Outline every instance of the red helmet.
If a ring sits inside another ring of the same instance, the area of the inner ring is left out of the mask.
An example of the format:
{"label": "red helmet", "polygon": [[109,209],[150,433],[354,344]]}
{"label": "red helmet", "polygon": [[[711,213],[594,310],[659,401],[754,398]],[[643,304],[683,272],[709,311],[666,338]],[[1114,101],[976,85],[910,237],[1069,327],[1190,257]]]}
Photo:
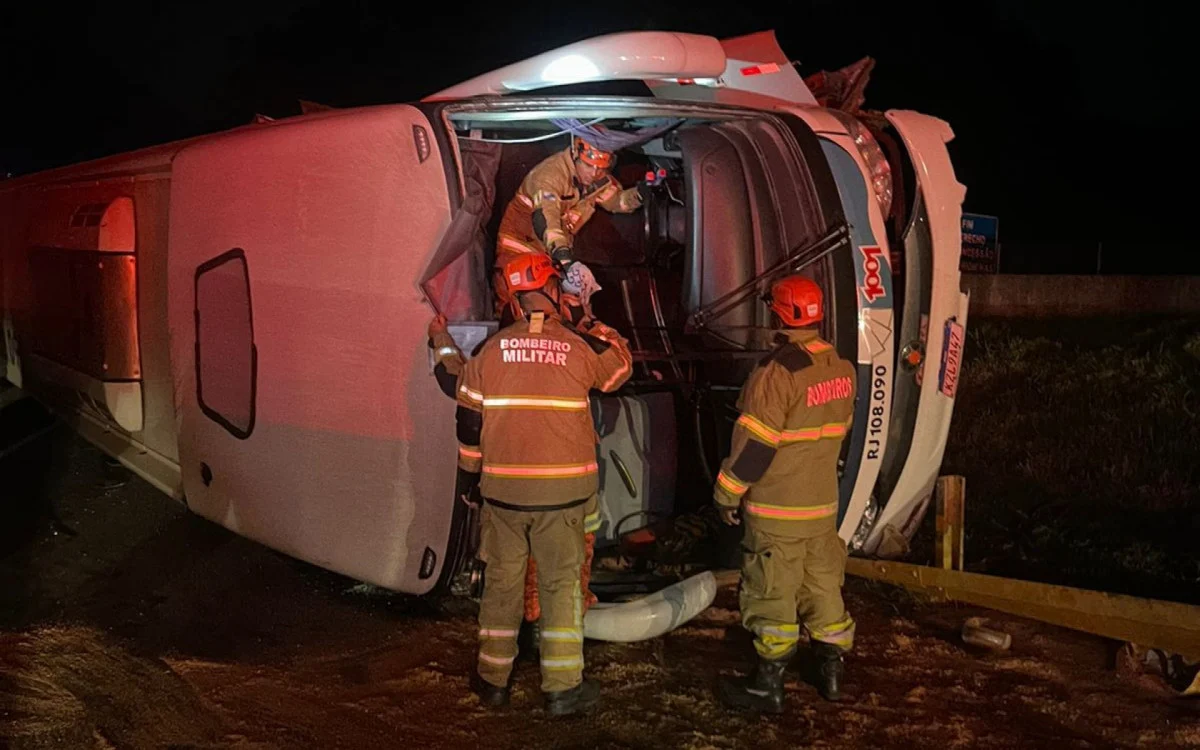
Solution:
{"label": "red helmet", "polygon": [[541,290],[553,278],[561,278],[560,273],[549,256],[539,252],[518,254],[504,266],[504,278],[506,286],[510,295],[515,293]]}
{"label": "red helmet", "polygon": [[572,151],[574,158],[599,169],[609,169],[614,163],[614,154],[594,146],[581,137],[575,136],[573,140]]}
{"label": "red helmet", "polygon": [[793,275],[776,282],[771,288],[769,304],[771,309],[786,326],[794,327],[808,326],[823,320],[823,295],[820,287],[809,278],[799,275]]}

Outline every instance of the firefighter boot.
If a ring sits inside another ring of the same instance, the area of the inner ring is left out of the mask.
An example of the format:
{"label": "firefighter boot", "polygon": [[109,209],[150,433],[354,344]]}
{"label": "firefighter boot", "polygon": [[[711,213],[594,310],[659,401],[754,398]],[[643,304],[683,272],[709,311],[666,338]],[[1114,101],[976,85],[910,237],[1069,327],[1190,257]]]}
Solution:
{"label": "firefighter boot", "polygon": [[571,689],[555,692],[546,693],[546,701],[545,708],[547,713],[553,716],[562,716],[580,713],[588,710],[598,702],[600,695],[599,685],[595,680],[584,679],[580,684]]}
{"label": "firefighter boot", "polygon": [[488,682],[476,673],[473,678],[474,686],[474,691],[479,697],[481,703],[486,706],[491,707],[500,707],[508,705],[511,691],[509,686],[499,687]]}
{"label": "firefighter boot", "polygon": [[815,681],[818,692],[826,700],[835,702],[841,699],[840,684],[844,675],[844,665],[842,651],[836,646],[818,641],[813,644],[813,654],[815,665]]}
{"label": "firefighter boot", "polygon": [[720,678],[718,685],[718,691],[721,702],[728,708],[745,709],[776,714],[783,713],[784,694],[783,690],[784,674],[788,659],[775,660],[760,659],[753,675],[743,678]]}

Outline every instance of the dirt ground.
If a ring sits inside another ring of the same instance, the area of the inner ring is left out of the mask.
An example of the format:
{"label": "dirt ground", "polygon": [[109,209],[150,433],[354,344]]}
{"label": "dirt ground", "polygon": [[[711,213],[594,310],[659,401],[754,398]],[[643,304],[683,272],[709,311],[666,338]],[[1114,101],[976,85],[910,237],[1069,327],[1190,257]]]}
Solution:
{"label": "dirt ground", "polygon": [[[1175,699],[1154,680],[1122,668],[1115,643],[972,608],[928,604],[889,587],[851,579],[846,596],[859,623],[859,643],[849,659],[845,702],[823,703],[793,668],[788,684],[788,714],[776,719],[726,713],[713,699],[715,676],[743,669],[752,649],[738,622],[734,591],[723,589],[715,605],[689,624],[657,640],[631,645],[588,643],[588,672],[603,684],[603,705],[590,716],[551,721],[541,710],[535,663],[521,661],[512,707],[486,711],[467,690],[476,636],[469,602],[419,600],[373,589],[277,554],[195,517],[137,479],[105,467],[97,452],[61,431],[1,464],[3,546],[0,573],[0,748],[336,748],[393,747],[729,748],[820,747],[827,748],[1200,747],[1200,702]],[[1010,652],[995,654],[972,650],[957,635],[964,618],[981,613],[1014,636]]]}

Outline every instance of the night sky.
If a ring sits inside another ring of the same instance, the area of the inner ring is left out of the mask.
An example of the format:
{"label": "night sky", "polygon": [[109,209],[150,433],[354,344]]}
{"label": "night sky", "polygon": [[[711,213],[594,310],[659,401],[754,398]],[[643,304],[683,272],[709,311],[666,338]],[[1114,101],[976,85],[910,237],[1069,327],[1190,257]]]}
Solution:
{"label": "night sky", "polygon": [[698,10],[690,4],[521,2],[476,6],[462,4],[297,0],[289,3],[161,3],[159,7],[109,2],[90,10],[45,2],[6,3],[0,14],[5,82],[0,171],[19,174],[244,124],[257,113],[280,117],[298,113],[298,98],[345,107],[412,100],[466,78],[580,38],[623,30],[658,29],[731,36],[773,28],[802,75],[843,66],[869,54],[878,61],[866,93],[868,108],[912,108],[948,120],[957,135],[951,149],[959,179],[968,186],[965,210],[999,216],[1005,271],[1094,272],[1097,242],[1103,242],[1104,272],[1200,272],[1197,242],[1182,218],[1194,216],[1200,169],[1196,127],[1194,33],[1178,14],[1143,3],[1114,5],[1117,11],[1101,14],[1098,2],[1047,9],[1048,3],[983,1],[955,5],[841,2],[728,4],[737,11]]}

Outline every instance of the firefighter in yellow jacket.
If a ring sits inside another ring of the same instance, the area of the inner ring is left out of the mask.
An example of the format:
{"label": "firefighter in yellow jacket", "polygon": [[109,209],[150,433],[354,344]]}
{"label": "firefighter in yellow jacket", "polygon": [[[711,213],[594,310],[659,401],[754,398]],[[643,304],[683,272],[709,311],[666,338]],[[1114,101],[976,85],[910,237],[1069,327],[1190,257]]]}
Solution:
{"label": "firefighter in yellow jacket", "polygon": [[459,380],[457,422],[461,471],[478,479],[479,494],[483,500],[480,556],[486,566],[479,618],[478,692],[486,705],[504,705],[509,699],[509,681],[517,651],[517,636],[523,613],[523,585],[529,557],[537,561],[541,609],[540,660],[547,712],[555,716],[583,711],[599,699],[599,686],[583,677],[583,642],[581,572],[585,553],[584,534],[599,521],[595,498],[598,488],[596,437],[587,395],[592,388],[611,393],[631,375],[631,355],[626,341],[610,328],[596,322],[586,333],[567,328],[559,317],[559,271],[545,253],[519,255],[505,267],[503,280],[518,311],[516,322],[494,335],[464,367]]}
{"label": "firefighter in yellow jacket", "polygon": [[856,372],[852,363],[839,357],[831,344],[821,339],[815,326],[824,317],[820,286],[803,276],[791,276],[773,285],[768,302],[782,326],[773,351],[758,364],[741,391],[730,456],[722,464],[713,494],[723,520],[733,526],[745,520],[740,605],[743,625],[754,634],[759,661],[750,678],[720,680],[719,697],[727,706],[780,713],[783,706],[783,672],[798,646],[801,622],[807,630],[815,663],[818,690],[827,700],[838,700],[843,669],[842,654],[851,648],[855,627],[841,596],[847,547],[837,534],[838,484],[837,463],[841,445],[851,423],[855,399]]}
{"label": "firefighter in yellow jacket", "polygon": [[498,230],[495,258],[497,313],[501,313],[508,304],[507,289],[498,276],[515,255],[529,253],[547,253],[568,274],[564,288],[575,293],[570,267],[574,264],[573,247],[575,236],[594,214],[597,206],[616,213],[632,213],[641,207],[648,184],[641,181],[637,187],[625,189],[608,173],[614,162],[614,154],[603,150],[576,136],[570,147],[545,159],[530,171],[507,206]]}

